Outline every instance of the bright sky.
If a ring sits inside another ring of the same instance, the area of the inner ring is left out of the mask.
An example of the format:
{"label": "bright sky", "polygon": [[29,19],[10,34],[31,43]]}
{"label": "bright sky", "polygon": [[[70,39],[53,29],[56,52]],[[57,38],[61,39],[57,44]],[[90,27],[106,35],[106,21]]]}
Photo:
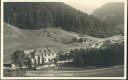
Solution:
{"label": "bright sky", "polygon": [[104,4],[108,2],[123,2],[126,0],[64,0],[64,2],[72,6],[73,7],[85,12],[88,12],[86,13],[91,14],[96,8],[100,7]]}

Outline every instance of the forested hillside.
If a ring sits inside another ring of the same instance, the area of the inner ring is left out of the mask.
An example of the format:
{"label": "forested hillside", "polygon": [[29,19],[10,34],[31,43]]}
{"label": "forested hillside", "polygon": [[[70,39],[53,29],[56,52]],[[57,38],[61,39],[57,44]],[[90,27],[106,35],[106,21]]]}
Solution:
{"label": "forested hillside", "polygon": [[[108,30],[108,26],[103,22],[98,19],[97,19],[92,16],[90,16],[87,14],[77,10],[63,3],[59,2],[52,2],[34,3],[15,3],[11,2],[7,3],[8,2],[4,3],[4,21],[9,24],[16,26],[23,29],[39,29],[49,27],[54,27],[61,28],[68,31],[74,31],[80,33],[86,34],[98,37],[107,37],[115,35]],[[109,27],[111,27],[110,24]]]}
{"label": "forested hillside", "polygon": [[101,7],[95,10],[92,15],[96,17],[97,18],[102,19],[102,21],[104,21],[106,23],[108,23],[106,24],[111,26],[110,30],[115,33],[118,33],[123,34],[124,32],[124,3],[122,2],[110,2],[112,3],[107,3],[105,4]]}
{"label": "forested hillside", "polygon": [[101,7],[95,10],[92,15],[93,15],[98,18],[107,19],[105,20],[112,23],[116,23],[114,24],[117,25],[123,24],[124,20],[124,3],[120,2],[115,2],[117,3],[112,2],[111,3],[107,3],[105,4]]}

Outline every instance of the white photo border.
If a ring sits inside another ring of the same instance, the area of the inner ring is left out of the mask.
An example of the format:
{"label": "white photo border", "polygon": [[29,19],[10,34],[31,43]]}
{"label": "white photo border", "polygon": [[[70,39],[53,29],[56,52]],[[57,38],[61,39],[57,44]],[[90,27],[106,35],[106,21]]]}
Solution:
{"label": "white photo border", "polygon": [[3,42],[3,16],[4,12],[3,14],[3,8],[4,2],[63,2],[63,0],[37,0],[39,1],[35,0],[1,0],[1,76],[0,74],[2,80],[3,79],[12,79],[10,80],[15,79],[126,79],[127,77],[127,0],[120,0],[124,2],[124,48],[125,46],[124,51],[124,77],[4,77],[3,74],[3,45],[4,47]]}

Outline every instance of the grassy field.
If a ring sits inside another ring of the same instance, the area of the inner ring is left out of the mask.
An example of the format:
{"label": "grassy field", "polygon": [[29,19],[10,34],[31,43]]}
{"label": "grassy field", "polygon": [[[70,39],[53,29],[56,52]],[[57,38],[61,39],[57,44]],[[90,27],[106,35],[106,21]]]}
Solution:
{"label": "grassy field", "polygon": [[[8,31],[4,31],[9,33],[5,33],[4,42],[4,62],[7,63],[10,59],[9,55],[13,53],[15,50],[20,49],[24,49],[22,50],[28,49],[43,48],[48,46],[54,49],[63,48],[69,47],[71,46],[70,44],[66,45],[68,44],[63,44],[62,38],[64,38],[59,36],[62,34],[56,33],[53,32],[55,31],[56,32],[54,29],[45,30],[47,31],[45,32],[42,30],[23,30],[16,28],[12,28],[11,26],[11,29],[9,26],[5,26],[5,27],[9,27],[10,29],[8,29],[4,28]],[[60,41],[56,41],[54,40],[55,38],[56,35],[57,37],[56,39]],[[71,39],[67,37],[67,38],[65,37],[66,40],[68,38],[69,41]],[[51,37],[51,36],[53,33],[54,33],[54,34],[55,35]]]}
{"label": "grassy field", "polygon": [[27,71],[25,75],[28,76],[43,77],[123,77],[124,73],[124,69],[123,66],[114,66],[112,67],[103,68],[93,69],[89,69],[89,70],[85,68],[72,68],[72,70],[65,70],[64,68],[60,70],[56,70],[44,71]]}
{"label": "grassy field", "polygon": [[39,71],[41,70],[35,71],[26,71],[25,73],[25,70],[16,70],[10,71],[4,70],[4,77],[123,77],[124,75],[124,66],[120,65],[119,66],[115,66],[103,68],[93,68],[87,69],[89,68],[83,68],[69,67],[65,68],[67,67],[63,67],[62,69],[56,70],[47,70]]}
{"label": "grassy field", "polygon": [[[4,26],[4,62],[7,63],[9,63],[7,62],[11,60],[10,59],[9,55],[13,53],[15,50],[20,49],[24,49],[22,50],[28,49],[43,48],[49,46],[47,47],[51,47],[51,48],[56,50],[57,49],[66,49],[68,50],[76,48],[80,48],[83,46],[79,43],[74,42],[73,38],[79,36],[79,34],[74,32],[69,31],[65,31],[61,29],[57,28],[49,28],[38,30],[26,30],[20,29],[10,25],[6,24]],[[97,40],[98,38],[91,37],[87,36],[87,37],[92,39]]]}

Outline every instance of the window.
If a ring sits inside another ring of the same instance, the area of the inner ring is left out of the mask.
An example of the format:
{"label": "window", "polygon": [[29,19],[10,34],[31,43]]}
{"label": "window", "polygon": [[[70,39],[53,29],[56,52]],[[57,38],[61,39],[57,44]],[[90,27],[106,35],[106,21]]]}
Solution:
{"label": "window", "polygon": [[50,56],[50,53],[47,55]]}
{"label": "window", "polygon": [[49,61],[50,63],[50,59],[48,59]]}

